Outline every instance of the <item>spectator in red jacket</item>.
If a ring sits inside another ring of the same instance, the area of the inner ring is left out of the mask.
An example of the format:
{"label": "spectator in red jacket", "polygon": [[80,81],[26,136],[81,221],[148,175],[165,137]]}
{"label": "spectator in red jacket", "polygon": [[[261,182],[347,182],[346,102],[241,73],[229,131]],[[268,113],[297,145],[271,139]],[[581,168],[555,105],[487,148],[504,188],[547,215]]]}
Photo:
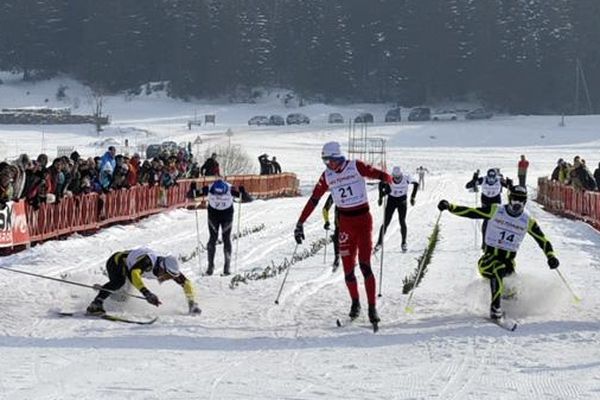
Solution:
{"label": "spectator in red jacket", "polygon": [[525,187],[526,187],[526,179],[527,171],[529,164],[528,159],[527,161],[525,155],[521,155],[518,164],[518,175],[519,185]]}

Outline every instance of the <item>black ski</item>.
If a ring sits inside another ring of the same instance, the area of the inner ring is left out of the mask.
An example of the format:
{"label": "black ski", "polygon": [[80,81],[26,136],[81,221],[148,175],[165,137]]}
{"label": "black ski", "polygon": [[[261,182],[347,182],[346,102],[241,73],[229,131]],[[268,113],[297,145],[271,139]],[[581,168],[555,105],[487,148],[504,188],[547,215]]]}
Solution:
{"label": "black ski", "polygon": [[516,330],[518,326],[518,322],[516,320],[509,318],[505,317],[501,317],[503,318],[495,319],[489,318],[487,319],[496,325],[506,330],[511,332]]}
{"label": "black ski", "polygon": [[110,314],[94,315],[88,315],[84,313],[71,312],[67,312],[59,311],[58,316],[69,317],[94,318],[107,320],[109,321],[126,323],[133,324],[144,325],[148,325],[152,324],[158,320],[158,316],[150,319],[139,319],[123,317],[115,315]]}
{"label": "black ski", "polygon": [[[343,327],[354,325],[355,320],[357,319],[352,319],[348,317],[343,318],[345,319],[336,319],[336,326],[341,328],[342,327]],[[373,332],[376,333],[379,331],[378,322],[376,322],[371,324]]]}

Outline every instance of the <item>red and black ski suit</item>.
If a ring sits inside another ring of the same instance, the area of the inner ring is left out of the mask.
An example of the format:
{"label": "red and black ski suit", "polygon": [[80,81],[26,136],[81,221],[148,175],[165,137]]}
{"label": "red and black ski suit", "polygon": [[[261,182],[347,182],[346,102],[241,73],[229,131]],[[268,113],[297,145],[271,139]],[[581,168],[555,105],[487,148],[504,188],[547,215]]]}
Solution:
{"label": "red and black ski suit", "polygon": [[[345,282],[352,300],[358,300],[359,296],[356,278],[354,273],[356,258],[358,254],[359,265],[364,278],[366,292],[369,305],[376,305],[376,281],[371,268],[372,236],[373,221],[369,209],[368,199],[366,195],[366,184],[363,177],[362,182],[365,191],[364,202],[349,207],[341,203],[332,191],[333,196],[339,215],[339,248],[345,275]],[[300,216],[297,224],[303,224],[316,207],[320,199],[327,191],[331,189],[327,181],[326,174],[329,170],[325,170],[322,174]],[[360,176],[380,180],[386,182],[392,182],[392,176],[381,170],[357,160],[343,162],[343,166],[334,173],[342,175],[352,162]]]}

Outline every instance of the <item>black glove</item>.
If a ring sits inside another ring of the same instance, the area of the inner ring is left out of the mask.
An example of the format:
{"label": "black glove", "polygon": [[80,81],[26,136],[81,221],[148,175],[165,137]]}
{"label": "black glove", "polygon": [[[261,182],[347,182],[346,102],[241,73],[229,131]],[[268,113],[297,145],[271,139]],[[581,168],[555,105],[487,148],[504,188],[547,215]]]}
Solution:
{"label": "black glove", "polygon": [[201,313],[201,309],[198,306],[194,301],[188,301],[189,313],[190,314],[199,314]]}
{"label": "black glove", "polygon": [[410,202],[411,206],[414,206],[415,205],[415,201],[416,201],[414,197],[411,197]]}
{"label": "black glove", "polygon": [[304,226],[300,223],[298,223],[294,231],[294,237],[297,243],[297,244],[301,244],[302,242],[305,238],[303,227]]}
{"label": "black glove", "polygon": [[559,267],[559,261],[556,257],[552,256],[550,256],[549,258],[548,256],[547,262],[550,269],[555,269]]}
{"label": "black glove", "polygon": [[450,205],[449,206],[449,202],[446,200],[441,200],[438,204],[438,209],[441,211],[448,210]]}
{"label": "black glove", "polygon": [[325,229],[323,230],[329,230],[330,228],[330,222],[328,221],[326,221],[323,228]]}
{"label": "black glove", "polygon": [[381,197],[380,197],[377,202],[378,206],[382,206],[383,202],[383,198]]}
{"label": "black glove", "polygon": [[239,186],[239,192],[243,194],[247,193],[246,192],[246,190],[244,186]]}
{"label": "black glove", "polygon": [[153,305],[158,307],[161,303],[157,296],[144,287],[141,291],[145,298],[147,302]]}

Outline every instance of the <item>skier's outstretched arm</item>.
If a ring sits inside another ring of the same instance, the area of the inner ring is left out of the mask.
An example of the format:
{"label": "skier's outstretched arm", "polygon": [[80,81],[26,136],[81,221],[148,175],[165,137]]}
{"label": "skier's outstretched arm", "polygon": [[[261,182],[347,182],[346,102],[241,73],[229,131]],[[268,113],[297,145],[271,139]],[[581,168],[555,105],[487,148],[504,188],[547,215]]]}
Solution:
{"label": "skier's outstretched arm", "polygon": [[474,219],[491,219],[495,212],[495,205],[480,207],[476,208],[463,206],[452,204],[445,200],[441,200],[438,205],[438,209],[441,211],[448,210],[453,214],[459,216]]}

